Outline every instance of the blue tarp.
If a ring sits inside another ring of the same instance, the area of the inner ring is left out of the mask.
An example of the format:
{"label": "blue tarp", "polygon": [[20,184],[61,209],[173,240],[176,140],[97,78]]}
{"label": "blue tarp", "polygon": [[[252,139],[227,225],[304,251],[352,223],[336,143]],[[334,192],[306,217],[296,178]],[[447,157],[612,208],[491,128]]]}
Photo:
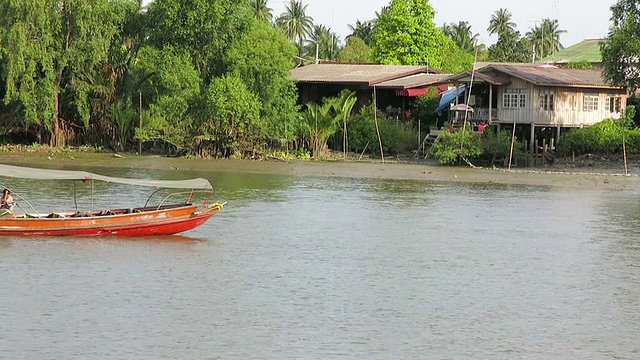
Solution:
{"label": "blue tarp", "polygon": [[[437,113],[441,111],[450,105],[456,98],[456,88],[453,88],[442,93],[441,96],[440,100],[439,105],[435,111],[433,113]],[[464,85],[457,88],[458,92],[458,95],[463,94],[465,91],[465,87]]]}

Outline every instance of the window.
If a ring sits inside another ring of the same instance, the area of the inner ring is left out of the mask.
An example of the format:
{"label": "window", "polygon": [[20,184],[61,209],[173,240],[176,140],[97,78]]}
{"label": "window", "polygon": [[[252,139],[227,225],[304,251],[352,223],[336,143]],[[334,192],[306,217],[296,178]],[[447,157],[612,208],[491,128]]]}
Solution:
{"label": "window", "polygon": [[554,110],[554,90],[550,89],[542,89],[540,90],[539,101],[539,109],[542,110]]}
{"label": "window", "polygon": [[613,113],[620,113],[621,111],[621,98],[616,96],[608,96],[606,99],[605,106],[605,110],[610,112]]}
{"label": "window", "polygon": [[503,108],[507,109],[524,108],[526,107],[526,95],[522,89],[507,89],[503,95]]}
{"label": "window", "polygon": [[596,95],[585,95],[584,98],[583,110],[586,112],[597,111],[599,110],[599,97]]}

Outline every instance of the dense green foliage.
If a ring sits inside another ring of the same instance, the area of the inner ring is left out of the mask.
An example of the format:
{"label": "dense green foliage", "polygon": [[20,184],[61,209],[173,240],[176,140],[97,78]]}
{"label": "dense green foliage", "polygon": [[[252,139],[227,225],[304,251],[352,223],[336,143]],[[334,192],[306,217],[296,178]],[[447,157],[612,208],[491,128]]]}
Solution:
{"label": "dense green foliage", "polygon": [[469,131],[471,130],[446,131],[445,129],[439,136],[437,140],[430,149],[429,154],[437,159],[441,164],[446,165],[456,164],[465,159],[474,159],[482,155],[483,149],[481,137],[480,133]]}
{"label": "dense green foliage", "polygon": [[440,96],[435,88],[430,88],[426,95],[417,97],[415,101],[415,110],[412,115],[420,122],[420,127],[422,132],[425,133],[429,131],[430,127],[434,126],[436,127],[443,124],[437,124],[438,119],[438,115],[435,111],[440,103]]}
{"label": "dense green foliage", "polygon": [[470,160],[481,160],[490,163],[496,160],[508,159],[511,154],[514,160],[523,157],[525,153],[524,145],[516,139],[513,144],[513,153],[511,153],[511,145],[512,137],[510,131],[503,131],[496,133],[490,130],[486,130],[481,133],[475,132],[468,130],[459,130],[457,131],[444,131],[439,137],[430,150],[430,155],[434,157],[443,165],[450,165],[457,164],[465,159]]}
{"label": "dense green foliage", "polygon": [[634,128],[633,121],[636,111],[635,107],[627,106],[625,114],[625,120],[621,122],[610,119],[606,119],[598,123],[588,127],[577,129],[572,129],[562,136],[558,145],[559,152],[565,156],[589,154],[614,154],[622,152],[623,138],[624,134],[628,152],[640,153],[640,128]]}
{"label": "dense green foliage", "polygon": [[90,119],[90,97],[101,90],[93,78],[99,75],[99,69],[108,62],[110,45],[123,21],[122,12],[118,3],[113,4],[107,0],[57,1],[17,1],[1,0],[0,5],[0,44],[5,48],[1,51],[4,64],[3,79],[6,84],[5,105],[14,102],[21,104],[22,118],[26,128],[36,128],[38,137],[41,141],[50,141],[52,145],[65,145],[66,139],[63,132],[74,125],[87,126]]}
{"label": "dense green foliage", "polygon": [[567,63],[566,68],[581,69],[595,69],[595,67],[590,62],[586,61],[577,61],[575,62],[571,62]]}
{"label": "dense green foliage", "polygon": [[525,151],[524,144],[518,140],[514,138],[513,147],[513,152],[511,151],[512,135],[512,131],[504,130],[500,132],[484,131],[482,135],[483,153],[482,158],[488,161],[492,161],[500,159],[507,159],[511,155],[514,160],[525,156]]}
{"label": "dense green foliage", "polygon": [[22,134],[26,142],[48,143],[57,146],[89,144],[116,150],[137,149],[138,141],[168,144],[176,153],[226,156],[249,149],[284,146],[294,138],[296,115],[298,111],[296,86],[288,77],[295,62],[296,49],[281,32],[266,21],[270,12],[264,1],[240,2],[229,0],[216,1],[158,0],[151,2],[146,11],[139,0],[21,1],[0,0],[0,7],[7,10],[0,13],[0,76],[4,97],[0,112],[2,134]]}
{"label": "dense green foliage", "polygon": [[[374,107],[370,104],[361,109],[359,113],[353,117],[349,124],[349,150],[356,153],[360,153],[365,152],[380,155],[380,152],[375,124]],[[395,121],[391,121],[385,118],[383,113],[378,110],[378,124],[381,136],[381,140],[385,156],[405,153],[417,147],[417,136],[415,131],[410,125]]]}
{"label": "dense green foliage", "polygon": [[[367,106],[354,116],[355,94],[346,92],[317,104],[298,105],[298,88],[289,78],[292,67],[302,63],[318,59],[365,63],[427,65],[451,73],[471,69],[474,54],[484,60],[486,51],[467,21],[454,22],[447,34],[433,24],[435,12],[428,0],[393,0],[369,21],[357,21],[345,47],[330,28],[313,22],[303,1],[289,0],[284,12],[275,18],[266,0],[155,0],[143,7],[143,0],[0,0],[0,129],[0,135],[26,143],[49,144],[53,146],[90,145],[118,151],[144,149],[160,144],[171,153],[207,156],[234,156],[257,152],[290,150],[319,157],[325,156],[328,148],[361,152],[368,142],[368,152],[379,154],[378,138],[371,106]],[[530,54],[527,41],[517,34],[508,12],[504,9],[490,25],[501,36],[493,51],[494,57],[506,61],[522,61],[515,54]],[[419,136],[415,124],[389,121],[380,115],[378,122],[384,153],[396,154],[415,149]],[[425,133],[435,120],[433,109],[437,104],[437,96],[418,98],[415,115]]]}
{"label": "dense green foliage", "polygon": [[373,51],[363,40],[356,36],[350,37],[345,46],[341,51],[339,55],[339,61],[343,62],[354,63],[374,63]]}
{"label": "dense green foliage", "polygon": [[640,1],[636,0],[618,0],[618,2],[611,7],[612,15],[612,25],[607,39],[600,44],[604,69],[603,70],[603,76],[610,84],[623,87],[631,93],[640,88]]}
{"label": "dense green foliage", "polygon": [[488,56],[491,61],[504,62],[530,62],[532,57],[531,50],[532,49],[530,41],[526,38],[520,36],[520,32],[516,31],[508,31],[499,35],[498,41],[489,47],[488,52]]}
{"label": "dense green foliage", "polygon": [[432,67],[448,72],[457,72],[472,69],[473,56],[461,49],[438,28],[433,21],[435,12],[428,0],[391,0],[389,7],[383,10],[377,20],[373,40],[374,56],[379,63],[388,64],[402,64],[411,65],[428,63]]}

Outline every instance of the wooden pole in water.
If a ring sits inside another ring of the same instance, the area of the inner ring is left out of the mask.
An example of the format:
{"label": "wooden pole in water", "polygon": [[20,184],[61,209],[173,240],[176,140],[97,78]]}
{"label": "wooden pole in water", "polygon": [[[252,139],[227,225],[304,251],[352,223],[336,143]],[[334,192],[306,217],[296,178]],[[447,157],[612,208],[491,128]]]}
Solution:
{"label": "wooden pole in water", "polygon": [[374,84],[373,89],[374,109],[374,120],[377,134],[378,138],[382,161],[383,163],[385,162],[384,157],[383,148],[378,124],[377,115],[377,100],[376,91],[376,87]]}
{"label": "wooden pole in water", "polygon": [[[139,126],[141,132],[142,130],[142,94],[140,90],[139,92]],[[139,139],[139,155],[142,155],[142,141],[143,140]]]}
{"label": "wooden pole in water", "polygon": [[621,120],[622,130],[621,128],[622,134],[622,139],[623,153],[623,157],[625,176],[629,175],[628,174],[628,169],[626,151],[625,130],[625,126],[626,126],[625,122],[626,118],[625,120],[626,115],[624,109],[622,112]]}
{"label": "wooden pole in water", "polygon": [[512,161],[513,153],[515,138],[516,126],[516,122],[514,121],[513,125],[511,141],[510,152],[509,158],[508,169],[511,170]]}

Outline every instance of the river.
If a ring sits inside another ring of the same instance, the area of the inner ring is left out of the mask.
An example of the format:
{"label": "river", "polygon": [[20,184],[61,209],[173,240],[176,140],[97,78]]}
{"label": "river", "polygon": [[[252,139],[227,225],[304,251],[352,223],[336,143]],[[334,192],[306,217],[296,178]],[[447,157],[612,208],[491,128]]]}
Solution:
{"label": "river", "polygon": [[[636,359],[640,358],[640,192],[524,186],[451,184],[408,181],[199,172],[168,172],[134,169],[111,171],[113,175],[182,178],[206,175],[217,188],[216,200],[228,201],[227,207],[201,227],[178,236],[142,240],[94,238],[0,238],[0,359]],[[2,180],[43,208],[73,209],[70,184],[62,182]],[[149,190],[96,183],[95,206],[145,202]],[[78,184],[78,206],[89,206],[90,189]]]}

